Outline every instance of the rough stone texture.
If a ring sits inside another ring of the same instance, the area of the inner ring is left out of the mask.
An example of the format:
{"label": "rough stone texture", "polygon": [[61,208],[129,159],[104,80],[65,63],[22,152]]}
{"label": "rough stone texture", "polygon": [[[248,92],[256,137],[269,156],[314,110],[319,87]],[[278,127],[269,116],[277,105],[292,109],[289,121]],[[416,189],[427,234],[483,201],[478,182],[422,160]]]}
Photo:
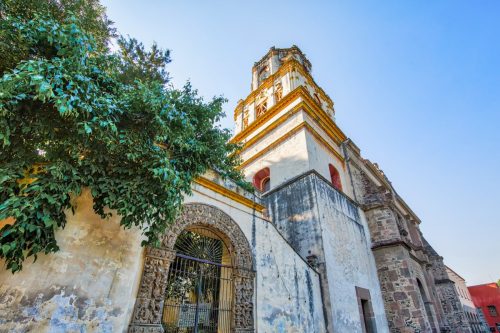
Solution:
{"label": "rough stone texture", "polygon": [[127,327],[138,281],[142,259],[141,237],[139,232],[132,230],[124,230],[119,225],[119,219],[116,215],[109,220],[103,220],[92,212],[92,198],[87,190],[77,200],[78,208],[74,216],[68,212],[68,222],[65,229],[57,232],[56,237],[61,250],[57,254],[41,255],[35,263],[26,262],[22,271],[14,275],[4,269],[0,271],[0,332],[121,332]]}
{"label": "rough stone texture", "polygon": [[377,332],[384,332],[388,331],[375,264],[371,253],[369,236],[366,224],[359,212],[357,205],[332,187],[330,183],[313,170],[281,186],[267,194],[265,198],[271,218],[278,229],[302,257],[310,261],[320,273],[323,293],[323,306],[328,319],[328,332],[363,332],[356,294],[356,287],[361,287],[370,291],[375,318]]}
{"label": "rough stone texture", "polygon": [[447,272],[446,267],[443,262],[443,258],[437,254],[433,248],[424,240],[426,251],[429,257],[432,269],[432,274],[435,280],[436,289],[439,300],[440,300],[446,322],[444,329],[448,332],[454,332],[459,333],[468,332],[466,333],[473,332],[469,322],[466,317],[465,312],[461,303],[454,283],[450,278]]}
{"label": "rough stone texture", "polygon": [[418,227],[418,219],[397,194],[384,174],[377,166],[359,156],[359,151],[348,141],[344,147],[349,155],[349,170],[356,199],[362,206],[367,218],[380,282],[390,329],[392,333],[445,332],[471,332],[470,327],[466,321],[456,293],[446,274],[442,260],[424,240]]}
{"label": "rough stone texture", "polygon": [[484,333],[489,332],[486,322],[482,322],[480,317],[478,316],[478,312],[482,312],[480,308],[477,308],[472,299],[472,297],[467,287],[465,279],[453,270],[450,267],[446,266],[446,271],[449,278],[454,282],[454,286],[465,314],[465,316],[470,325],[472,333]]}
{"label": "rough stone texture", "polygon": [[351,164],[351,172],[357,183],[356,193],[364,208],[373,244],[373,251],[375,258],[389,325],[391,332],[429,332],[433,330],[425,308],[423,297],[420,293],[416,279],[415,272],[420,271],[412,261],[407,243],[408,239],[405,225],[391,204],[392,196],[389,189],[376,185],[356,164]]}

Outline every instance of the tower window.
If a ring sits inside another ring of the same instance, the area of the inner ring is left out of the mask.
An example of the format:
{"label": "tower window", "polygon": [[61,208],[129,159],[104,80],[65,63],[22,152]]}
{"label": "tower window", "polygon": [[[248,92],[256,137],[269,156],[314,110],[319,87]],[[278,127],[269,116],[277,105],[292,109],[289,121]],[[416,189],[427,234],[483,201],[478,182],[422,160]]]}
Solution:
{"label": "tower window", "polygon": [[243,121],[242,126],[244,130],[247,126],[248,127],[249,120],[249,116],[248,109],[245,109],[243,115]]}
{"label": "tower window", "polygon": [[321,100],[318,94],[319,93],[314,93],[314,98],[315,100],[318,104],[320,106],[322,105]]}
{"label": "tower window", "polygon": [[263,192],[267,192],[270,188],[270,178],[268,177],[264,179],[263,179],[261,183],[261,187]]}
{"label": "tower window", "polygon": [[269,68],[268,66],[264,66],[259,72],[258,76],[259,80],[259,85],[268,77],[269,73]]}
{"label": "tower window", "polygon": [[275,97],[275,101],[276,103],[282,99],[283,91],[282,86],[279,82],[275,87],[275,94],[274,92]]}
{"label": "tower window", "polygon": [[270,187],[270,171],[267,167],[257,172],[253,178],[253,184],[256,189],[262,192],[266,192],[269,191]]}
{"label": "tower window", "polygon": [[342,191],[342,187],[340,177],[340,175],[337,169],[331,164],[329,164],[329,168],[331,180],[331,182],[334,188],[340,191]]}
{"label": "tower window", "polygon": [[496,307],[494,305],[490,305],[488,306],[487,306],[489,314],[492,317],[497,317],[498,315],[498,313]]}
{"label": "tower window", "polygon": [[256,110],[256,117],[259,117],[267,111],[267,100],[264,100],[264,101],[257,105]]}

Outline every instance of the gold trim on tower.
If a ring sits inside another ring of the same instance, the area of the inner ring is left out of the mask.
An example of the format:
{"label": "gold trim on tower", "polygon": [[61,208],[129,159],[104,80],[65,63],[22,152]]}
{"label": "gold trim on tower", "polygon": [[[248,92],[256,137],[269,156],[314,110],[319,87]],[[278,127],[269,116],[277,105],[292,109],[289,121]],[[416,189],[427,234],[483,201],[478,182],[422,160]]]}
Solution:
{"label": "gold trim on tower", "polygon": [[[261,138],[286,120],[290,116],[300,110],[302,110],[314,120],[316,120],[318,124],[325,132],[337,145],[348,139],[345,135],[331,118],[317,103],[311,96],[305,87],[299,86],[287,95],[278,103],[272,107],[260,117],[250,124],[246,128],[231,139],[231,143],[244,143],[243,150]],[[250,144],[243,142],[247,137],[258,129],[274,116],[298,98],[302,98],[301,102],[291,110],[279,118],[274,122],[270,124],[253,138],[249,139]]]}

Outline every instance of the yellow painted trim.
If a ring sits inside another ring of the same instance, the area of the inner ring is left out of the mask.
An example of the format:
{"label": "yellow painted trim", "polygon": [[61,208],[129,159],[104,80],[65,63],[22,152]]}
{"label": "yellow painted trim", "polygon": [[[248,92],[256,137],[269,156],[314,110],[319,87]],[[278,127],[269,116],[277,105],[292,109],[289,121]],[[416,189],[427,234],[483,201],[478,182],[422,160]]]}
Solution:
{"label": "yellow painted trim", "polygon": [[300,95],[300,89],[296,88],[288,94],[281,100],[270,108],[262,115],[256,119],[251,123],[246,128],[231,139],[232,143],[240,142],[255,130],[257,129],[273,116],[280,112],[281,110],[285,108],[297,99]]}
{"label": "yellow painted trim", "polygon": [[265,207],[242,195],[228,189],[223,186],[216,183],[203,177],[199,177],[194,180],[195,183],[199,185],[217,193],[223,196],[241,204],[249,208],[254,209],[259,212],[263,214]]}
{"label": "yellow painted trim", "polygon": [[257,153],[240,164],[239,169],[243,168],[248,165],[252,163],[256,160],[260,158],[270,151],[274,149],[286,140],[297,133],[301,130],[304,129],[310,132],[313,136],[316,139],[322,144],[324,145],[326,149],[337,157],[344,167],[344,160],[343,156],[338,153],[311,125],[304,121],[299,124],[293,128],[287,133],[276,140],[268,146]]}
{"label": "yellow painted trim", "polygon": [[283,115],[264,129],[253,137],[244,143],[242,147],[241,151],[245,150],[266,136],[280,125],[299,111],[304,107],[303,103],[301,102]]}
{"label": "yellow painted trim", "polygon": [[236,120],[238,115],[242,113],[243,106],[254,102],[256,97],[262,92],[262,90],[270,88],[274,83],[277,78],[284,76],[288,72],[297,71],[303,76],[304,76],[308,83],[318,91],[320,95],[327,103],[329,107],[333,109],[333,103],[332,99],[328,96],[322,88],[318,86],[312,77],[311,74],[304,69],[302,64],[295,59],[292,58],[283,64],[277,71],[262,82],[260,86],[249,94],[244,100],[240,100],[237,105],[234,112],[234,120]]}
{"label": "yellow painted trim", "polygon": [[287,95],[278,103],[272,107],[265,113],[254,121],[244,130],[231,139],[231,143],[240,143],[247,137],[262,126],[266,122],[293,102],[298,98],[303,98],[300,103],[264,129],[253,138],[244,143],[243,149],[247,148],[281,124],[292,115],[301,109],[312,118],[335,143],[339,144],[346,140],[347,137],[325,111],[319,107],[315,101],[314,101],[305,87],[300,86]]}
{"label": "yellow painted trim", "polygon": [[283,142],[305,127],[305,123],[301,123],[293,128],[289,132],[282,136],[265,148],[261,150],[257,153],[248,159],[242,162],[239,166],[240,169],[251,163],[257,159],[264,155],[271,150],[278,146]]}
{"label": "yellow painted trim", "polygon": [[344,166],[344,157],[338,152],[320,135],[310,124],[306,123],[306,129],[312,134],[314,138],[324,145],[327,149],[329,151],[339,159],[342,164],[343,168]]}

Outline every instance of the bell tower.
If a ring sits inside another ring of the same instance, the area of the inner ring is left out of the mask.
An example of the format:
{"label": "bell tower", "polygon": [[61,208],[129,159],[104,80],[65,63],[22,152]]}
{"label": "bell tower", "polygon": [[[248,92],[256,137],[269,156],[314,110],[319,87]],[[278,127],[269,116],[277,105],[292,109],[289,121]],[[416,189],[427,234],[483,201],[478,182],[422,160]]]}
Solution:
{"label": "bell tower", "polygon": [[[311,63],[296,45],[285,49],[271,48],[263,58],[253,65],[251,91],[247,97],[239,102],[235,110],[236,132],[231,141],[241,143],[241,168],[247,180],[253,183],[265,205],[271,222],[297,253],[319,273],[326,332],[363,332],[362,327],[369,325],[378,328],[367,332],[388,332],[374,258],[371,250],[369,230],[362,211],[354,200],[353,188],[344,152],[345,143],[349,142],[336,123],[333,101],[313,79]],[[360,310],[360,304],[366,304],[364,315]]]}
{"label": "bell tower", "polygon": [[241,167],[248,180],[254,184],[258,190],[265,192],[307,171],[314,170],[334,184],[336,188],[350,195],[350,188],[347,184],[344,159],[339,145],[347,138],[335,123],[335,112],[331,98],[318,86],[311,75],[312,65],[305,55],[297,46],[281,49],[273,47],[252,68],[251,92],[244,100],[240,100],[234,112],[236,128],[232,141],[242,143],[241,157],[243,161]]}

